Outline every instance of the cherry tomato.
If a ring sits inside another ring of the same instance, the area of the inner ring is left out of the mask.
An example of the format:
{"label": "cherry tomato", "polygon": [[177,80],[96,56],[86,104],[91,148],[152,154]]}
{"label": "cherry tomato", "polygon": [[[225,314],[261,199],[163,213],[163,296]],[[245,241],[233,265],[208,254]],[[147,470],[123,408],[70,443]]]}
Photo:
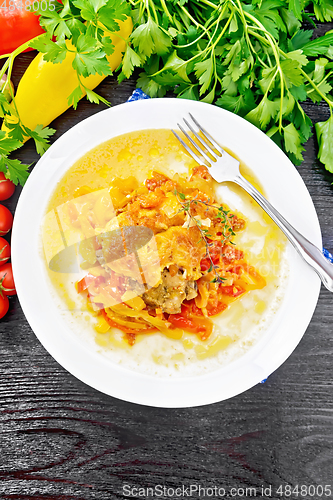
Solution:
{"label": "cherry tomato", "polygon": [[11,197],[13,194],[15,190],[15,186],[13,182],[5,178],[4,173],[0,171],[0,200],[2,201],[7,199]]}
{"label": "cherry tomato", "polygon": [[30,5],[30,11],[25,9],[25,2],[21,0],[12,0],[11,2],[7,2],[7,8],[0,8],[0,55],[10,53],[24,43],[44,32],[43,28],[40,26],[38,16],[34,15],[32,5]]}
{"label": "cherry tomato", "polygon": [[1,205],[0,206],[0,235],[3,235],[9,232],[12,227],[13,221],[13,217],[11,213],[5,206]]}
{"label": "cherry tomato", "polygon": [[3,318],[8,311],[9,307],[9,302],[8,297],[4,294],[2,295],[0,295],[0,319]]}
{"label": "cherry tomato", "polygon": [[10,245],[9,244],[4,238],[0,237],[0,265],[1,265],[8,261],[10,257],[11,253]]}
{"label": "cherry tomato", "polygon": [[12,270],[12,264],[10,263],[6,263],[0,267],[0,292],[8,296],[16,295],[15,283],[14,282]]}

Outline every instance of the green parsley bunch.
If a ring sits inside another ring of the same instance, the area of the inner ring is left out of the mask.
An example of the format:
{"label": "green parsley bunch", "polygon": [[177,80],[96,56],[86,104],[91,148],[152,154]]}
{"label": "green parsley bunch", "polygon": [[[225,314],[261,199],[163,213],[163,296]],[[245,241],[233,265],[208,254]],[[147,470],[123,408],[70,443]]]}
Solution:
{"label": "green parsley bunch", "polygon": [[313,23],[313,18],[323,21],[332,21],[333,5],[330,0],[315,0],[307,4],[302,0],[181,0],[130,0],[136,28],[133,32],[124,57],[120,80],[130,77],[135,67],[142,68],[137,84],[152,97],[162,96],[171,90],[181,97],[215,104],[243,117],[267,133],[284,151],[295,165],[301,164],[303,145],[312,134],[312,122],[300,104],[309,98],[315,103],[326,102],[330,111],[330,118],[326,121],[315,125],[319,146],[319,158],[328,170],[333,172],[332,62],[333,48],[333,32],[329,31],[323,36],[311,41],[313,30],[301,28],[303,20]]}
{"label": "green parsley bunch", "polygon": [[[215,104],[240,115],[266,132],[286,153],[296,165],[302,161],[303,145],[312,134],[312,122],[300,103],[310,98],[314,103],[325,102],[331,111],[328,121],[315,124],[319,147],[319,158],[328,170],[333,172],[332,64],[333,44],[333,32],[328,31],[324,36],[312,40],[313,29],[302,29],[302,21],[314,24],[313,18],[325,23],[333,20],[333,0],[92,0],[64,0],[56,5],[55,10],[39,11],[40,23],[47,32],[11,53],[0,71],[0,79],[6,70],[9,82],[15,57],[29,45],[43,53],[45,60],[58,64],[64,59],[68,50],[75,50],[76,54],[73,65],[78,77],[78,87],[67,99],[75,108],[82,94],[82,78],[94,74],[109,75],[110,71],[106,57],[114,51],[110,38],[104,35],[104,26],[110,31],[118,31],[117,20],[131,14],[134,22],[134,30],[125,50],[119,81],[131,76],[135,68],[141,68],[138,85],[152,97],[164,96],[169,90],[181,97]],[[47,128],[31,131],[18,121],[7,136],[0,131],[0,168],[14,182],[23,184],[28,174],[28,166],[10,158],[10,153],[22,145],[24,137],[33,137],[40,155],[48,146],[48,139],[55,130]],[[16,113],[14,93],[7,83],[14,105],[8,104],[4,91],[0,93],[0,118]],[[89,90],[86,97],[92,102],[107,102],[95,92]],[[65,43],[67,39],[71,41],[72,47]]]}

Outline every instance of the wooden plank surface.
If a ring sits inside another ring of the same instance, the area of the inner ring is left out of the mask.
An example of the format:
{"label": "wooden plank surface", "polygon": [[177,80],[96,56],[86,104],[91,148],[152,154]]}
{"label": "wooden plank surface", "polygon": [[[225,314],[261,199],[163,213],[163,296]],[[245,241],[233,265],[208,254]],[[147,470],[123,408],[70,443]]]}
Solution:
{"label": "wooden plank surface", "polygon": [[[15,297],[10,299],[10,312],[0,323],[0,499],[100,500],[119,499],[128,496],[125,486],[149,488],[159,485],[171,488],[192,488],[193,498],[200,498],[193,488],[225,488],[224,498],[248,498],[251,492],[257,498],[333,498],[324,485],[330,485],[333,493],[333,410],[332,389],[333,319],[332,294],[322,288],[317,308],[309,327],[298,347],[290,357],[267,381],[230,400],[205,407],[186,409],[159,409],[130,404],[102,394],[80,382],[57,364],[41,345],[30,328]],[[304,162],[298,169],[307,186],[316,207],[322,230],[325,247],[333,251],[333,179],[316,160],[316,145],[312,138],[308,143]],[[76,112],[70,110],[52,124],[57,130],[55,139],[79,121],[104,108],[82,101]],[[115,105],[125,102],[135,88],[135,80],[125,81],[119,86],[114,78],[107,78],[98,90]],[[32,144],[27,143],[16,156],[30,164],[38,159]],[[329,117],[326,107],[307,104],[307,111],[315,121]],[[14,80],[15,86],[32,56],[24,53],[15,65]],[[4,204],[14,212],[19,192],[18,188],[14,197]],[[288,484],[299,487],[299,494],[289,495]],[[306,489],[311,485],[324,487],[323,493]],[[201,498],[212,498],[212,490],[201,491]],[[216,493],[213,498],[222,497],[223,489]],[[158,498],[170,498],[170,491]],[[182,498],[192,491],[186,489]]]}

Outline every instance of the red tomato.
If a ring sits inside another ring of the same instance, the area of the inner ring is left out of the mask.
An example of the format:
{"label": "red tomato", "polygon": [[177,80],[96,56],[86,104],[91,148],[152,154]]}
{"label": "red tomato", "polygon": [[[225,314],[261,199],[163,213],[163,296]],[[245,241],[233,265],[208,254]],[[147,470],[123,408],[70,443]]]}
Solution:
{"label": "red tomato", "polygon": [[[24,43],[44,32],[39,23],[39,18],[33,12],[33,4],[25,0],[6,0],[4,7],[0,8],[0,55],[10,53]],[[31,10],[26,10],[26,7],[30,7]],[[53,2],[48,2],[52,5]]]}
{"label": "red tomato", "polygon": [[222,247],[223,260],[225,264],[227,264],[236,260],[240,260],[244,258],[244,254],[243,251],[237,249],[231,245],[226,245]]}
{"label": "red tomato", "polygon": [[16,295],[15,283],[14,282],[12,270],[12,264],[10,263],[6,263],[0,267],[0,291],[7,296]]}
{"label": "red tomato", "polygon": [[194,318],[185,317],[181,313],[179,314],[171,314],[168,319],[168,321],[174,325],[175,327],[179,328],[195,333],[202,333],[206,331],[206,326],[198,321],[195,321]]}
{"label": "red tomato", "polygon": [[11,253],[10,245],[9,244],[4,238],[0,237],[0,265],[1,265],[8,261],[10,257]]}
{"label": "red tomato", "polygon": [[13,182],[5,178],[4,173],[0,171],[0,200],[2,201],[7,199],[11,197],[13,194],[15,190],[15,186]]}
{"label": "red tomato", "polygon": [[[188,303],[183,303],[182,310],[182,314],[190,316],[201,317],[203,316],[203,313],[201,309],[196,306],[194,299],[193,300],[186,302]],[[209,303],[208,304],[206,309],[207,311],[208,316],[214,316],[222,312],[227,308],[227,304],[223,303],[222,301],[218,301],[217,303],[213,305]]]}
{"label": "red tomato", "polygon": [[[202,273],[203,272],[208,271],[212,266],[210,259],[207,257],[203,258],[200,263]],[[218,264],[219,260],[220,260],[219,255],[211,255],[211,259],[212,259],[214,265]]]}
{"label": "red tomato", "polygon": [[8,311],[9,307],[9,301],[7,296],[3,294],[2,297],[0,294],[0,319],[3,318]]}
{"label": "red tomato", "polygon": [[215,305],[210,306],[209,303],[207,307],[207,312],[208,316],[214,316],[222,312],[228,307],[227,304],[226,304],[222,302],[219,302]]}
{"label": "red tomato", "polygon": [[9,232],[12,227],[13,221],[13,217],[11,213],[7,208],[2,205],[0,205],[0,235],[3,235]]}
{"label": "red tomato", "polygon": [[235,297],[237,297],[244,293],[245,291],[245,290],[238,286],[233,285],[231,286],[221,286],[220,289],[221,293],[224,295]]}
{"label": "red tomato", "polygon": [[102,276],[97,277],[89,273],[79,281],[78,281],[76,285],[77,288],[77,292],[80,293],[87,289],[92,283],[95,286],[105,281],[103,276],[102,278]]}
{"label": "red tomato", "polygon": [[179,314],[169,314],[168,320],[172,325],[176,327],[190,332],[199,334],[202,340],[206,340],[212,332],[212,324],[208,320],[195,318],[194,317],[186,316],[186,309]]}
{"label": "red tomato", "polygon": [[[208,243],[212,246],[209,247],[209,253],[214,265],[218,264],[220,260],[221,254],[222,256],[221,247],[221,242],[216,240],[215,241],[209,240],[208,239]],[[206,257],[201,260],[200,266],[201,264],[201,271],[205,272],[206,271],[211,268],[211,263],[210,258]]]}

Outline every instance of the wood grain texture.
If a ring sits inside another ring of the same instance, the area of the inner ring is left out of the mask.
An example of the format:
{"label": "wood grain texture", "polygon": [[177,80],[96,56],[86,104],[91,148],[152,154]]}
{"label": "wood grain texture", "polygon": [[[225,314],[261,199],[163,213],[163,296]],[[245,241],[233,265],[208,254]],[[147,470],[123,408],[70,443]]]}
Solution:
{"label": "wood grain texture", "polygon": [[[294,353],[267,381],[230,400],[205,407],[186,409],[158,409],[127,403],[100,393],[82,383],[59,366],[41,345],[27,323],[16,298],[11,298],[10,313],[0,322],[0,451],[0,498],[4,500],[93,500],[121,499],[125,497],[123,484],[144,488],[162,485],[173,488],[195,484],[207,487],[226,487],[226,498],[243,498],[231,495],[230,487],[256,487],[256,498],[288,498],[275,492],[279,485],[320,485],[333,484],[333,409],[332,390],[333,318],[332,295],[322,288],[317,308],[307,331]],[[324,245],[333,251],[333,179],[316,160],[316,144],[312,138],[308,143],[304,162],[298,169],[314,201],[322,229]],[[52,124],[57,130],[55,139],[79,121],[104,108],[82,101],[76,112],[70,110]],[[125,81],[119,86],[114,78],[107,78],[98,90],[115,105],[126,101],[135,87],[135,80]],[[17,157],[28,163],[36,162],[38,157],[32,144],[28,143],[17,153]],[[307,111],[315,121],[328,117],[327,107],[306,104]],[[14,84],[18,82],[32,54],[25,54],[15,63]],[[14,211],[19,193],[18,188],[14,197],[4,204]],[[264,497],[259,493],[262,486],[272,485],[272,495]]]}

